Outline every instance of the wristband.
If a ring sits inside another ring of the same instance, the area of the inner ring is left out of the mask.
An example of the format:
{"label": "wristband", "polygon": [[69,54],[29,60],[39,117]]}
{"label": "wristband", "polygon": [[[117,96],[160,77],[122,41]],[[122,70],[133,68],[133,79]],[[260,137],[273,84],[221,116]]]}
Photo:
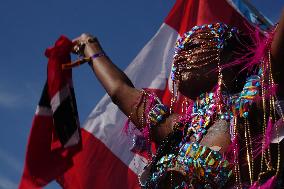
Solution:
{"label": "wristband", "polygon": [[103,56],[107,57],[105,53],[102,51],[94,54],[90,57],[90,61],[88,63],[90,67],[91,65],[92,70],[93,69],[93,65],[92,67],[93,63],[93,60],[99,57],[103,57]]}
{"label": "wristband", "polygon": [[105,56],[107,55],[103,52],[99,52],[91,56],[92,60],[93,60],[99,57]]}

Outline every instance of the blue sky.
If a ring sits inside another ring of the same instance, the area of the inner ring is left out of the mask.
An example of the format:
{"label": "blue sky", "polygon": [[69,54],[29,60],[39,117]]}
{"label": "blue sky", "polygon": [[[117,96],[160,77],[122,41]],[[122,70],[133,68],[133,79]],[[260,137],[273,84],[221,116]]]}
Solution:
{"label": "blue sky", "polygon": [[[75,38],[83,32],[87,32],[98,36],[105,50],[112,59],[120,68],[124,69],[146,43],[156,32],[175,1],[171,0],[166,1],[150,0],[137,1],[129,0],[120,1],[110,0],[83,0],[79,2],[74,0],[53,0],[45,1],[27,0],[23,1],[9,0],[1,0],[0,5],[0,34],[1,38],[0,53],[1,68],[0,73],[0,119],[1,123],[0,142],[0,189],[11,189],[17,187],[22,171],[27,141],[35,108],[39,99],[46,76],[46,59],[43,54],[46,47],[50,46],[62,33],[71,38]],[[74,82],[81,123],[83,123],[89,113],[104,94],[103,90],[93,75],[88,66],[83,66],[74,70]],[[252,0],[255,6],[274,22],[278,19],[282,8],[284,8],[284,0],[267,1],[263,0]],[[59,188],[54,183],[46,188]]]}

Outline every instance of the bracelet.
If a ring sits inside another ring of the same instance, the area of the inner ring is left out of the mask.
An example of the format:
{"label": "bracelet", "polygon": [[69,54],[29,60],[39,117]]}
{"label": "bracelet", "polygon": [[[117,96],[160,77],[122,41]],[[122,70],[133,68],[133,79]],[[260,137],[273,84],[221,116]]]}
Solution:
{"label": "bracelet", "polygon": [[103,57],[103,56],[107,57],[107,56],[103,51],[101,52],[96,53],[90,57],[89,58],[89,63],[88,61],[89,67],[90,65],[92,69],[93,62],[92,60],[93,60],[99,57]]}
{"label": "bracelet", "polygon": [[95,54],[90,57],[93,59],[93,60],[99,57],[106,56],[106,55],[103,51],[101,52],[95,53]]}
{"label": "bracelet", "polygon": [[149,122],[150,124],[150,128],[154,127],[155,126],[160,124],[170,115],[169,110],[164,104],[156,104],[150,111],[148,115]]}

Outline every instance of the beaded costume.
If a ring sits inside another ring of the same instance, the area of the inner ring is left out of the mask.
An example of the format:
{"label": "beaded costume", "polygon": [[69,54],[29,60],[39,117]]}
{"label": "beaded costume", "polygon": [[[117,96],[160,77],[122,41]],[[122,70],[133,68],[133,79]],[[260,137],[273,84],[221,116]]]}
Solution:
{"label": "beaded costume", "polygon": [[[173,188],[177,189],[196,188],[221,188],[226,187],[247,188],[259,187],[267,182],[271,182],[271,187],[276,185],[276,179],[280,174],[280,158],[279,151],[275,168],[271,164],[271,155],[269,149],[270,141],[266,141],[269,128],[279,119],[283,119],[283,114],[281,106],[276,113],[277,99],[273,90],[275,85],[271,73],[270,52],[266,53],[258,65],[254,66],[246,80],[242,90],[237,93],[231,94],[222,88],[223,83],[222,66],[220,63],[220,55],[226,44],[233,37],[238,35],[237,28],[231,28],[226,25],[221,23],[213,24],[194,27],[177,41],[172,69],[171,77],[173,81],[172,100],[169,108],[161,102],[154,94],[142,90],[142,96],[145,100],[148,111],[145,110],[147,126],[141,131],[147,134],[142,150],[147,150],[150,154],[152,150],[144,145],[150,145],[150,133],[153,127],[158,127],[173,112],[172,105],[177,102],[178,95],[175,89],[178,81],[185,79],[182,77],[195,77],[192,70],[210,64],[216,64],[218,75],[218,81],[217,85],[213,91],[200,95],[196,101],[192,101],[184,108],[184,112],[173,126],[173,131],[160,144],[155,154],[151,155],[150,161],[149,165],[145,167],[145,171],[140,177],[142,187],[151,189],[158,188]],[[223,122],[229,127],[231,138],[231,144],[230,149],[232,156],[230,157],[223,154],[216,149],[201,144],[203,137],[207,134],[208,130],[213,124],[219,122]],[[251,108],[257,101],[263,109],[262,118],[262,132],[263,138],[260,139],[261,145],[261,158],[260,173],[254,176],[255,156],[253,152],[253,144],[249,117]],[[248,169],[249,183],[242,183],[239,152],[241,147],[238,138],[242,133],[245,137],[244,148],[246,156],[246,162]],[[210,52],[210,55],[198,60],[196,58],[196,52],[192,51],[192,46],[197,46],[203,50],[197,53],[205,54]],[[263,178],[262,176],[271,171],[274,173],[269,177]],[[242,123],[242,130],[239,129],[238,123]],[[280,146],[278,139],[278,151],[280,150]],[[268,49],[270,44],[266,43]],[[277,125],[276,132],[278,132]]]}

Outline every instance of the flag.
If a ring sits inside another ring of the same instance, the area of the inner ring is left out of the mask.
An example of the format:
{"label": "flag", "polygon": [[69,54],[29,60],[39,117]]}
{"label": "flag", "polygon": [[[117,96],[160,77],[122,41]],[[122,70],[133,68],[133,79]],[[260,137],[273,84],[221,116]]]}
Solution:
{"label": "flag", "polygon": [[78,115],[75,98],[74,90],[72,84],[72,75],[71,70],[62,70],[61,65],[70,62],[70,54],[73,44],[66,37],[62,36],[57,41],[54,47],[47,49],[45,54],[49,59],[47,73],[48,77],[41,96],[33,121],[27,149],[27,153],[25,163],[23,174],[19,188],[39,188],[46,185],[57,176],[63,174],[68,168],[72,166],[72,155],[80,149],[80,131]]}
{"label": "flag", "polygon": [[[72,189],[108,189],[115,188],[130,189],[140,188],[137,175],[142,172],[144,167],[147,163],[147,159],[130,151],[132,144],[132,136],[122,132],[124,126],[127,118],[116,106],[106,94],[90,114],[81,130],[82,142],[82,150],[72,156],[72,166],[67,169],[63,174],[57,174],[54,178],[63,188]],[[164,104],[169,104],[170,98],[171,81],[169,78],[175,43],[178,37],[195,25],[199,25],[220,22],[237,27],[247,32],[247,26],[255,24],[265,29],[269,27],[270,23],[250,4],[244,0],[177,0],[173,7],[157,32],[136,57],[128,67],[125,72],[134,84],[136,88],[146,88],[157,93],[162,100]]]}

